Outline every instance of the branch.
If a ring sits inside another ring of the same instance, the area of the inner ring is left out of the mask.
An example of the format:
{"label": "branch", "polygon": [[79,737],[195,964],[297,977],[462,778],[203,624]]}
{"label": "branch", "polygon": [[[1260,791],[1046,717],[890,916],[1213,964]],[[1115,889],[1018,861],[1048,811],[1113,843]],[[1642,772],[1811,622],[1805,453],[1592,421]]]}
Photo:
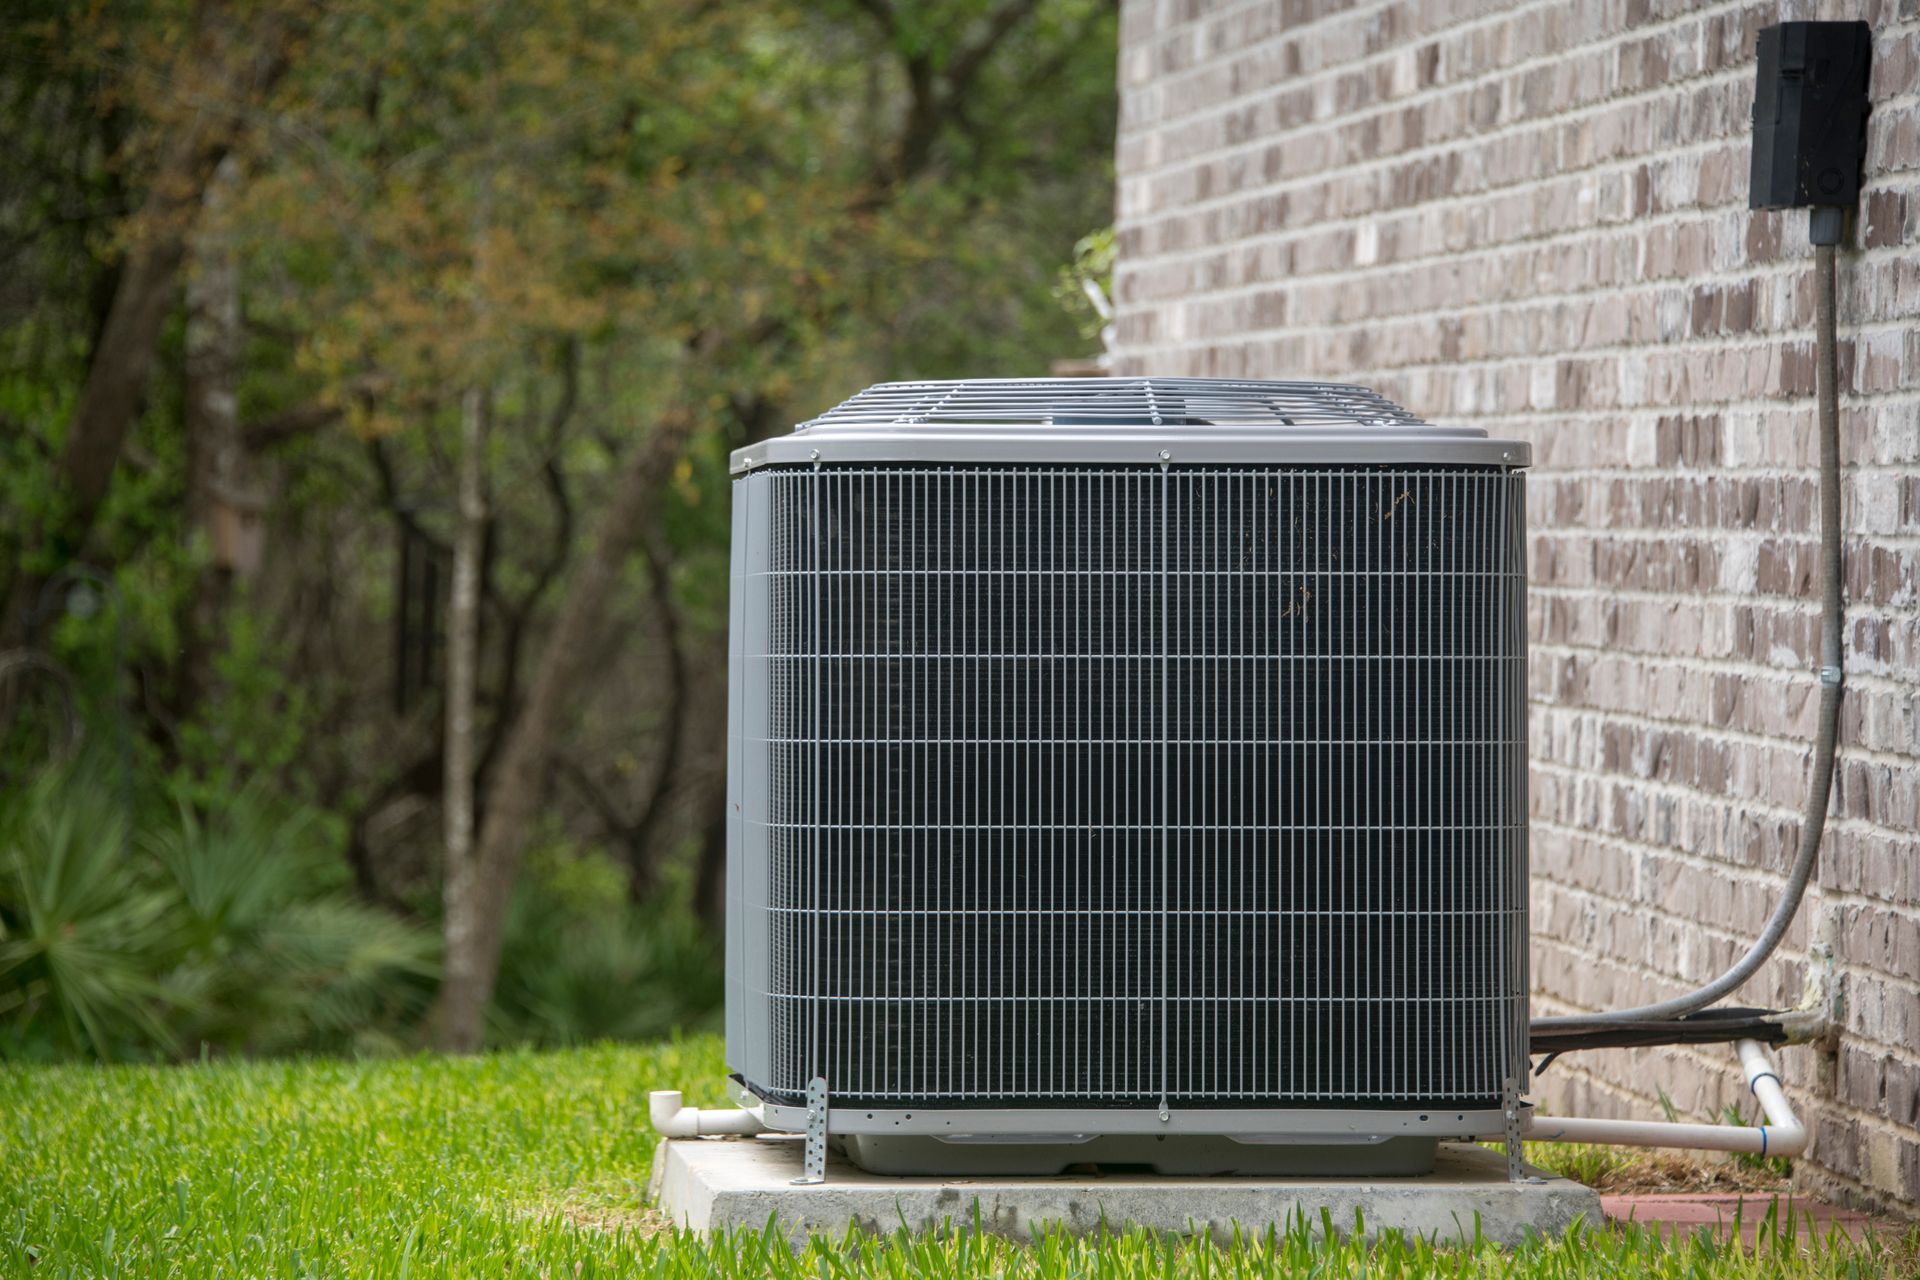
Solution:
{"label": "branch", "polygon": [[[900,32],[896,14],[888,0],[854,0],[881,25],[904,67],[910,98],[906,122],[892,155],[880,168],[875,186],[907,182],[929,167],[938,138],[962,111],[967,93],[1005,39],[1037,8],[1038,0],[1006,0],[988,16],[979,37],[961,47],[941,68],[923,53],[909,53],[899,48]],[[855,206],[865,212],[882,201],[871,195]]]}
{"label": "branch", "polygon": [[749,394],[736,393],[729,399],[733,420],[724,427],[730,448],[742,447],[769,437],[786,425],[778,404],[768,396],[756,392]]}
{"label": "branch", "polygon": [[539,812],[556,740],[564,728],[575,697],[589,673],[596,642],[605,625],[606,602],[615,595],[626,560],[648,527],[653,496],[667,479],[694,429],[694,414],[677,409],[662,416],[621,466],[589,547],[569,577],[533,671],[523,704],[505,738],[497,766],[487,784],[468,903],[461,906],[468,928],[449,932],[442,984],[432,1017],[436,1042],[443,1048],[471,1052],[482,1040],[484,1016],[498,977],[501,940],[513,884]]}
{"label": "branch", "polygon": [[569,336],[562,345],[561,360],[562,385],[560,398],[550,416],[547,431],[547,447],[550,454],[557,452],[564,432],[575,410],[579,397],[581,348],[578,336]]}
{"label": "branch", "polygon": [[[271,448],[292,439],[327,427],[345,417],[345,405],[315,401],[266,416],[241,428],[242,442],[249,451],[259,451]],[[354,377],[344,388],[344,396],[354,398],[364,407],[370,407],[379,393],[389,385],[389,379],[377,373],[369,373]]]}
{"label": "branch", "polygon": [[350,813],[345,856],[353,874],[356,893],[364,901],[413,915],[386,887],[373,860],[369,837],[373,820],[391,804],[405,797],[416,796],[430,801],[438,798],[444,785],[444,764],[440,745],[437,739],[432,748],[383,782],[366,802]]}
{"label": "branch", "polygon": [[554,531],[547,555],[537,570],[535,583],[527,592],[516,612],[523,615],[531,612],[547,592],[564,567],[571,554],[575,517],[566,475],[557,457],[549,457],[542,466],[542,473],[550,503],[554,509]]}
{"label": "branch", "polygon": [[1009,33],[1037,8],[1037,0],[1006,0],[989,18],[985,30],[979,39],[961,50],[949,64],[944,77],[949,101],[961,98],[995,51]]}
{"label": "branch", "polygon": [[683,626],[671,593],[670,569],[655,533],[641,537],[640,546],[648,567],[651,599],[659,615],[669,672],[666,722],[660,734],[660,760],[638,819],[628,822],[608,794],[578,762],[557,752],[552,765],[553,774],[571,784],[594,813],[605,835],[622,849],[632,901],[645,902],[657,886],[659,859],[656,855],[658,838],[688,753],[682,749],[691,694],[688,667],[682,643]]}
{"label": "branch", "polygon": [[575,513],[558,446],[578,401],[579,378],[578,341],[568,340],[564,354],[562,395],[549,420],[547,431],[548,451],[541,468],[546,490],[555,514],[554,534],[547,553],[533,572],[534,581],[517,603],[500,600],[488,575],[486,596],[501,612],[503,628],[501,675],[494,722],[478,765],[480,779],[487,780],[517,709],[521,657],[526,633],[535,611],[564,572],[572,553]]}
{"label": "branch", "polygon": [[445,542],[436,537],[419,522],[410,509],[401,502],[394,468],[384,442],[378,439],[372,439],[367,442],[367,449],[380,485],[382,503],[407,531],[431,547],[436,554],[450,554],[450,549]]}
{"label": "branch", "polygon": [[906,70],[911,100],[906,124],[889,165],[888,179],[897,184],[904,184],[923,171],[931,161],[934,145],[947,121],[938,79],[924,59],[912,58],[907,60]]}
{"label": "branch", "polygon": [[888,0],[854,0],[855,5],[869,14],[883,27],[890,36],[897,34],[897,16]]}
{"label": "branch", "polygon": [[645,900],[653,890],[658,859],[652,854],[687,753],[682,749],[690,694],[687,664],[682,645],[683,626],[672,593],[670,570],[655,530],[640,537],[640,547],[647,564],[652,601],[659,616],[668,669],[669,682],[666,723],[663,730],[660,762],[642,812],[632,829],[629,889],[636,903]]}
{"label": "branch", "polygon": [[315,402],[275,413],[242,426],[241,435],[245,448],[251,452],[260,452],[331,425],[343,416],[344,410],[337,405]]}
{"label": "branch", "polygon": [[552,764],[554,774],[572,786],[593,812],[605,835],[625,851],[625,860],[630,867],[637,861],[638,851],[633,845],[634,826],[626,821],[613,801],[582,765],[568,756],[557,754]]}

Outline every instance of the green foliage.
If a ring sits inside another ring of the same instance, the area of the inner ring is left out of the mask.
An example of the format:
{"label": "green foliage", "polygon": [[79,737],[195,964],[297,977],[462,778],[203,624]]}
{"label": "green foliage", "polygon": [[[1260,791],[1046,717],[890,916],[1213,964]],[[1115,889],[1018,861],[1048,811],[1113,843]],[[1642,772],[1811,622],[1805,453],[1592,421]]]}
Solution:
{"label": "green foliage", "polygon": [[[0,514],[0,563],[15,565],[22,557],[21,534],[27,524],[48,519],[61,498],[60,490],[48,483],[50,443],[71,414],[78,385],[69,354],[46,351],[48,323],[23,320],[8,328],[0,319]],[[54,568],[43,551],[35,568]]]}
{"label": "green foliage", "polygon": [[1562,1176],[1589,1186],[1602,1186],[1611,1178],[1632,1167],[1636,1154],[1632,1149],[1613,1146],[1571,1143],[1530,1143],[1525,1146],[1525,1158],[1528,1163],[1551,1174]]}
{"label": "green foliage", "polygon": [[[0,812],[0,1054],[18,1057],[77,1052],[108,1058],[181,1052],[381,1047],[420,1010],[435,969],[433,940],[418,927],[349,900],[336,891],[337,860],[312,817],[274,805],[258,787],[242,788],[205,818],[186,805],[169,808],[126,793],[90,760],[74,770],[42,777]],[[142,816],[140,839],[129,842],[128,798]]]}
{"label": "green foliage", "polygon": [[[1732,1155],[1733,1161],[1741,1168],[1782,1178],[1791,1177],[1792,1163],[1791,1158],[1742,1152]],[[1736,1103],[1727,1103],[1722,1112],[1722,1119],[1725,1124],[1740,1127],[1749,1127],[1751,1122]]]}
{"label": "green foliage", "polygon": [[202,702],[176,732],[177,759],[169,785],[172,792],[200,805],[217,804],[250,776],[279,776],[295,771],[313,726],[313,694],[289,678],[290,646],[270,633],[258,611],[242,603],[228,610],[223,647],[215,654],[212,668],[221,696]]}
{"label": "green foliage", "polygon": [[424,1006],[427,984],[437,973],[433,940],[420,929],[333,892],[339,869],[332,841],[314,839],[321,824],[310,814],[282,812],[255,784],[233,795],[209,823],[182,804],[176,824],[156,830],[146,841],[180,904],[182,959],[169,980],[186,1044],[271,1053],[326,1046],[379,1047]]}
{"label": "green foliage", "polygon": [[[0,235],[10,274],[0,305],[0,612],[17,583],[42,597],[0,646],[33,645],[36,667],[0,675],[0,788],[65,754],[64,721],[109,760],[90,808],[71,782],[54,798],[6,805],[24,824],[0,864],[0,1053],[113,1057],[371,1048],[414,1041],[438,902],[441,703],[433,682],[396,709],[391,675],[400,523],[441,557],[410,603],[436,596],[444,630],[454,430],[463,391],[484,386],[491,405],[478,730],[491,769],[502,724],[526,699],[551,618],[627,457],[669,431],[679,455],[646,515],[662,553],[683,668],[663,678],[657,601],[637,556],[607,622],[592,702],[563,709],[562,757],[607,782],[604,805],[552,788],[550,833],[572,850],[608,842],[643,809],[672,690],[683,696],[682,771],[657,840],[677,855],[712,826],[722,736],[705,730],[725,654],[728,452],[882,377],[1037,374],[1087,345],[1054,286],[1075,239],[1110,220],[1117,12],[1109,0],[1046,0],[1015,10],[982,0],[883,5],[783,0],[534,0],[504,7],[432,0],[226,6],[28,1],[0,47],[0,95],[11,125],[0,158]],[[677,888],[644,908],[576,890],[591,857],[532,878],[514,909],[493,1021],[496,1038],[564,1044],[711,1020],[719,962]],[[194,176],[157,191],[163,159],[211,102],[234,105],[236,177],[199,203],[181,281],[233,278],[240,326],[203,395],[189,396],[186,308],[174,304],[97,510],[85,515],[63,449],[130,246],[178,224],[142,214],[157,193],[194,203]],[[242,494],[266,498],[262,564],[230,571],[214,561],[215,510]],[[300,29],[267,105],[233,100],[269,59],[257,37],[291,16]],[[418,923],[373,910],[345,892],[345,849],[368,898],[406,904]],[[203,413],[229,391],[242,429],[237,449]]]}
{"label": "green foliage", "polygon": [[[1105,227],[1083,238],[1075,244],[1071,262],[1060,269],[1053,294],[1064,310],[1076,319],[1082,338],[1090,342],[1096,341],[1108,322],[1113,286],[1113,276],[1117,253],[1117,244],[1113,228]],[[1095,294],[1101,301],[1097,305],[1094,299]]]}
{"label": "green foliage", "polygon": [[750,1232],[712,1241],[666,1231],[644,1202],[654,1138],[643,1118],[648,1088],[685,1088],[693,1105],[722,1104],[719,1042],[702,1036],[641,1047],[600,1046],[555,1053],[515,1052],[476,1058],[209,1064],[177,1068],[32,1068],[0,1072],[0,1274],[17,1275],[309,1276],[425,1280],[441,1277],[929,1277],[1040,1280],[1103,1276],[1499,1277],[1505,1280],[1855,1280],[1913,1274],[1920,1235],[1886,1242],[1817,1234],[1787,1213],[1768,1214],[1750,1247],[1702,1236],[1666,1241],[1647,1229],[1583,1224],[1564,1237],[1505,1249],[1481,1241],[1458,1248],[1395,1236],[1370,1244],[1339,1236],[1353,1224],[1298,1220],[1284,1233],[1244,1236],[1225,1247],[1124,1229],[1089,1240],[1049,1234],[1029,1246],[974,1234],[963,1217],[949,1232],[816,1239],[796,1252],[775,1232]]}
{"label": "green foliage", "polygon": [[[1735,1154],[1727,1157],[1709,1153],[1562,1142],[1527,1142],[1524,1159],[1532,1166],[1606,1192],[1691,1192],[1714,1191],[1765,1192],[1784,1189],[1791,1172],[1790,1161]],[[1483,1143],[1492,1150],[1503,1150],[1499,1143]]]}
{"label": "green foliage", "polygon": [[[120,786],[115,769],[91,757],[72,771],[45,774],[0,811],[0,1057],[31,1058],[76,1054],[106,1059],[221,1053],[390,1052],[409,1045],[438,973],[433,931],[352,899],[342,884],[337,820],[277,800],[259,780],[234,789],[202,812],[181,796],[207,797],[197,784],[164,800]],[[603,854],[557,848],[535,859],[511,912],[492,1020],[493,1042],[555,1045],[659,1037],[677,1028],[714,1025],[722,996],[720,951],[686,904],[686,886],[676,883],[644,906],[629,903],[623,874]],[[127,802],[132,801],[140,834],[131,838]]]}
{"label": "green foliage", "polygon": [[678,885],[638,908],[629,903],[623,874],[604,856],[590,854],[539,859],[523,878],[510,913],[492,1019],[491,1037],[496,1043],[577,1044],[606,1039],[655,1039],[678,1028],[713,1025],[723,998],[723,960],[718,947],[693,916]]}
{"label": "green foliage", "polygon": [[39,1045],[107,1057],[127,1043],[170,1048],[172,1032],[162,1017],[162,990],[155,978],[172,951],[177,923],[174,900],[128,857],[128,820],[94,771],[40,779],[0,811],[0,1053],[13,1054]]}

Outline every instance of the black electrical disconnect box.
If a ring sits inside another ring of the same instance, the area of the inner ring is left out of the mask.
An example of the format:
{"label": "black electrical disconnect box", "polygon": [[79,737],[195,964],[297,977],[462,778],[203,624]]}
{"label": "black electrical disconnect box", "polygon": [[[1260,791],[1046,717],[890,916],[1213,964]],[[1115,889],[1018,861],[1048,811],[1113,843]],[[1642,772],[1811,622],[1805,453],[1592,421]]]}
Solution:
{"label": "black electrical disconnect box", "polygon": [[1858,201],[1868,107],[1867,95],[1872,35],[1867,22],[1788,22],[1762,29],[1758,35],[1758,75],[1754,105],[1750,208],[1758,209],[1809,206],[1854,206]]}

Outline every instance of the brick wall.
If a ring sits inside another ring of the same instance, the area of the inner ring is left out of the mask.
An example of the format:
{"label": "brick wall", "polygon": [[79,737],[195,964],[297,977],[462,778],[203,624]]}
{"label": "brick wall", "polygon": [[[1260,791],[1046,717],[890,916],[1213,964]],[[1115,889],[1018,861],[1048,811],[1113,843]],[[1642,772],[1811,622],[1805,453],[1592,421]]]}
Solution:
{"label": "brick wall", "polygon": [[[1849,667],[1836,804],[1816,888],[1782,955],[1740,994],[1748,1003],[1797,1003],[1811,942],[1832,941],[1847,1008],[1839,1051],[1786,1050],[1787,1082],[1818,1123],[1800,1178],[1862,1202],[1913,1206],[1920,1194],[1920,292],[1920,3],[1842,6],[1604,2],[1127,0],[1122,24],[1117,372],[1341,379],[1370,383],[1433,421],[1473,422],[1531,442],[1532,782],[1536,1011],[1598,1008],[1670,995],[1715,975],[1747,945],[1771,907],[1797,831],[1815,708],[1813,296],[1804,212],[1750,215],[1745,206],[1755,31],[1779,18],[1866,17],[1876,27],[1867,196],[1840,273]],[[1728,1050],[1566,1058],[1538,1081],[1540,1098],[1557,1110],[1657,1116],[1657,1091],[1701,1118],[1744,1098]]]}

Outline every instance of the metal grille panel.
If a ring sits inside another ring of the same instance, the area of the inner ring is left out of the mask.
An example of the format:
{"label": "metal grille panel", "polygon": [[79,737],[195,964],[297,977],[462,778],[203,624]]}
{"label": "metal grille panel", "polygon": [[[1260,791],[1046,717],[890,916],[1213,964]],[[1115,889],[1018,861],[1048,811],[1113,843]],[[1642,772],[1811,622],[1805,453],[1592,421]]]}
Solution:
{"label": "metal grille panel", "polygon": [[824,427],[913,427],[943,423],[1095,426],[1108,433],[1125,426],[1282,425],[1287,427],[1426,426],[1417,416],[1368,388],[1334,383],[1168,378],[981,379],[878,384],[859,393],[799,428],[804,433]]}
{"label": "metal grille panel", "polygon": [[739,480],[734,610],[734,882],[730,1032],[760,1047],[735,1057],[750,1086],[797,1104],[810,1077],[823,1075],[839,1104],[1005,1107],[1075,1105],[1343,1106],[1490,1103],[1525,1066],[1526,931],[1523,484],[1502,467],[888,467],[763,470]]}

